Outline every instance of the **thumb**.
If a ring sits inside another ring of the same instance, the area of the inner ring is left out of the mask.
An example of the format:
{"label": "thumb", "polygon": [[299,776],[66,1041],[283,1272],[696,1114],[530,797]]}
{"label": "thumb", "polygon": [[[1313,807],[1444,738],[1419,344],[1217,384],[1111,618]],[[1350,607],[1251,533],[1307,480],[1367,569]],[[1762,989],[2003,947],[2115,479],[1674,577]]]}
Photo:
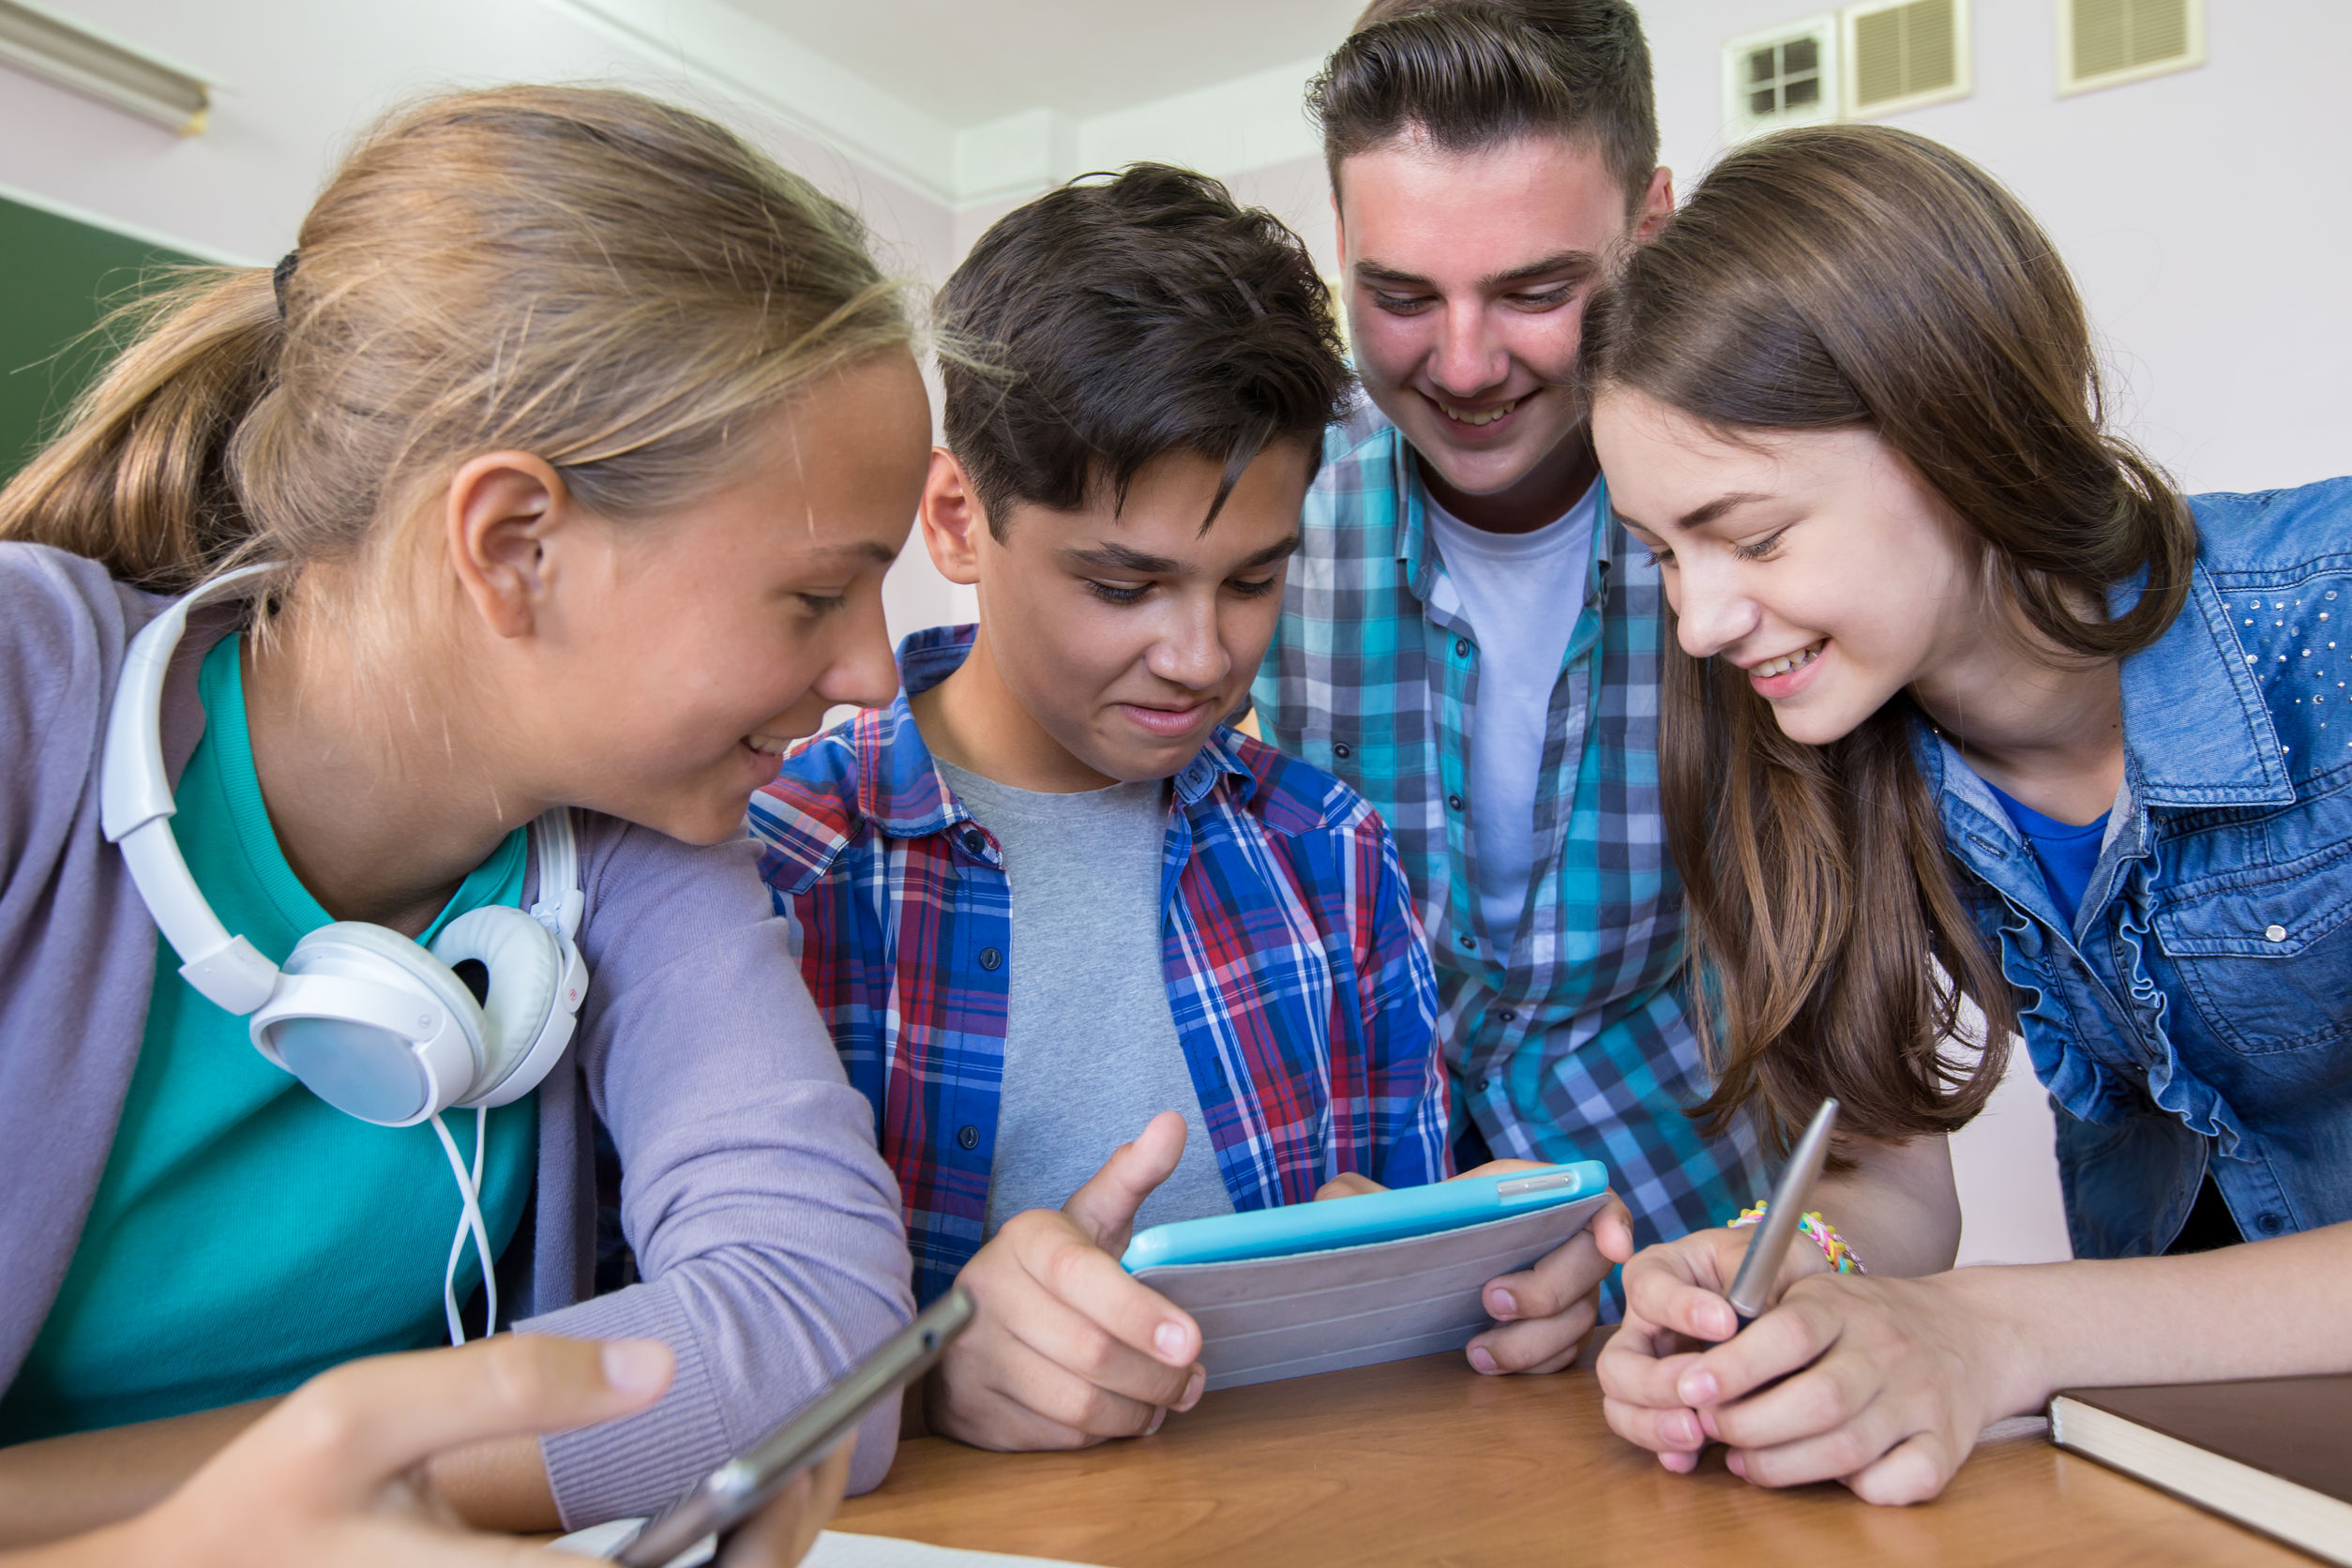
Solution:
{"label": "thumb", "polygon": [[1136,1214],[1143,1201],[1175,1171],[1188,1134],[1183,1114],[1170,1110],[1160,1112],[1134,1140],[1116,1149],[1100,1169],[1063,1204],[1063,1213],[1103,1249],[1115,1255],[1124,1250]]}
{"label": "thumb", "polygon": [[1629,1210],[1621,1199],[1612,1193],[1591,1222],[1591,1232],[1601,1255],[1612,1263],[1622,1264],[1630,1260],[1636,1249]]}
{"label": "thumb", "polygon": [[440,1451],[485,1439],[571,1429],[630,1413],[653,1403],[670,1383],[675,1361],[667,1346],[656,1340],[594,1341],[507,1333],[462,1348],[375,1357],[348,1364],[309,1380],[213,1462],[302,1482],[293,1492],[328,1506],[361,1504],[387,1481]]}

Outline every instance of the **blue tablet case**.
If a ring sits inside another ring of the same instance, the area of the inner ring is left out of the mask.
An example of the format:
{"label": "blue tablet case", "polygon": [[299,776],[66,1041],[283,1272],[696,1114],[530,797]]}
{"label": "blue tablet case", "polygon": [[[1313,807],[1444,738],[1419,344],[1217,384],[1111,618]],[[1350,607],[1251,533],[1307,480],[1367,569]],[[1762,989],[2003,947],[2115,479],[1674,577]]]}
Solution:
{"label": "blue tablet case", "polygon": [[1434,1233],[1270,1258],[1140,1267],[1135,1276],[1195,1316],[1202,1331],[1208,1390],[1229,1388],[1459,1349],[1490,1325],[1480,1293],[1489,1279],[1528,1268],[1581,1230],[1607,1197],[1603,1190],[1578,1199]]}

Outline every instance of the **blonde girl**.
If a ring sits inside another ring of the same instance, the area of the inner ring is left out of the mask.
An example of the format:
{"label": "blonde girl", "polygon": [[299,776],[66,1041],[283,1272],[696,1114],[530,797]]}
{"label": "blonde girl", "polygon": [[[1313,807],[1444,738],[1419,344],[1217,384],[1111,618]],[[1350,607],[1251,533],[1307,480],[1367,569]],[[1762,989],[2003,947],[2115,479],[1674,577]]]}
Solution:
{"label": "blonde girl", "polygon": [[[924,479],[928,421],[904,313],[851,214],[705,119],[618,91],[520,87],[439,98],[390,117],[337,171],[278,270],[210,269],[173,290],[53,442],[0,497],[0,1538],[58,1534],[135,1512],[308,1376],[357,1356],[436,1344],[480,1276],[473,1250],[452,1262],[453,1163],[476,1177],[475,1246],[498,1260],[500,1329],[666,1341],[677,1369],[665,1395],[627,1420],[441,1455],[428,1483],[475,1523],[549,1530],[650,1509],[837,1375],[912,1309],[895,1190],[768,909],[740,822],[747,794],[831,703],[884,701],[895,687],[878,596]],[[164,676],[158,721],[178,841],[202,898],[270,965],[332,921],[385,927],[370,943],[435,942],[488,908],[560,910],[573,887],[539,884],[565,822],[577,832],[576,900],[562,913],[587,978],[575,1036],[534,1093],[447,1127],[369,1125],[287,1076],[181,967],[101,822],[106,727],[133,636],[200,580],[249,564],[269,568],[193,615]],[[611,1130],[625,1168],[621,1217],[643,1280],[592,1300],[591,1109]],[[896,1431],[879,1416],[860,1445],[854,1485],[879,1478]]]}

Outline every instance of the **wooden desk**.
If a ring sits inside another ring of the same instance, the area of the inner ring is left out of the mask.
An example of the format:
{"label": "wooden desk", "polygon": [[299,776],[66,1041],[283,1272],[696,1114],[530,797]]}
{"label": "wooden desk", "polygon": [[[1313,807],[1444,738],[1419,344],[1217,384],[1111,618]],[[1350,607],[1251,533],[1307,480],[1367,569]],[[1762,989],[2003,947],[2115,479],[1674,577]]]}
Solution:
{"label": "wooden desk", "polygon": [[1606,1430],[1591,1372],[1535,1379],[1480,1379],[1451,1354],[1211,1395],[1155,1436],[1073,1454],[999,1455],[928,1438],[903,1442],[888,1484],[841,1509],[835,1529],[1125,1568],[1178,1565],[1444,1564],[1451,1568],[1709,1562],[1742,1564],[2038,1563],[2066,1568],[2162,1564],[2309,1565],[2312,1560],[2032,1437],[1983,1445],[1937,1502],[1910,1509],[1871,1508],[1832,1485],[1778,1493],[1748,1486],[1711,1459],[1696,1476],[1673,1477]]}

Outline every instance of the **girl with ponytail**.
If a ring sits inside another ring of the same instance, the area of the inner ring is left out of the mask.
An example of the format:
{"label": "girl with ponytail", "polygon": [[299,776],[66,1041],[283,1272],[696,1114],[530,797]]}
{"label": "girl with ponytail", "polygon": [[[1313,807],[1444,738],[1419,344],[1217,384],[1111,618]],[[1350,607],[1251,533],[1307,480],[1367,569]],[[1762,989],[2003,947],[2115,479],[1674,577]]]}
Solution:
{"label": "girl with ponytail", "polygon": [[[1841,1100],[1839,1168],[1819,1185],[1818,1249],[1799,1241],[1766,1315],[1741,1333],[1724,1296],[1748,1238],[1726,1227],[1647,1250],[1626,1267],[1627,1321],[1600,1362],[1611,1425],[1683,1471],[1711,1438],[1751,1481],[1774,1486],[1837,1478],[1874,1501],[1912,1501],[1938,1492],[1986,1425],[2070,1385],[2256,1377],[2352,1368],[2340,1302],[2352,1288],[2352,481],[2188,500],[2103,422],[2096,361],[2073,282],[2031,216],[1983,172],[1934,143],[1880,126],[1793,130],[1732,150],[1590,310],[1583,341],[1598,450],[1620,519],[1658,556],[1674,613],[1661,715],[1662,785],[1717,1086],[1698,1113],[1716,1125],[1748,1116],[1783,1150],[1825,1095]],[[1952,1271],[1961,1222],[1944,1138],[1982,1109],[2017,1040],[2051,1097],[2075,1264]],[[1955,1046],[1968,1002],[1986,1023],[1981,1054]]]}
{"label": "girl with ponytail", "polygon": [[[906,312],[851,213],[704,118],[619,91],[513,87],[432,98],[390,117],[336,172],[279,269],[203,269],[152,304],[143,329],[0,506],[0,1546],[124,1518],[163,1493],[297,1382],[345,1361],[490,1331],[667,1342],[668,1393],[626,1420],[445,1453],[418,1473],[430,1505],[496,1528],[549,1530],[652,1510],[836,1378],[912,1311],[896,1190],[770,909],[741,818],[787,744],[837,702],[886,702],[897,685],[878,591],[916,509],[930,429]],[[621,1219],[641,1279],[594,1299],[593,1107],[622,1158]],[[159,874],[122,806],[146,797],[185,865],[179,894]],[[892,1411],[862,1434],[851,1484],[879,1480],[897,1436]],[[189,619],[137,708],[143,626]],[[173,609],[173,596],[245,566],[234,592]],[[204,909],[225,945],[189,952],[188,905]]]}

